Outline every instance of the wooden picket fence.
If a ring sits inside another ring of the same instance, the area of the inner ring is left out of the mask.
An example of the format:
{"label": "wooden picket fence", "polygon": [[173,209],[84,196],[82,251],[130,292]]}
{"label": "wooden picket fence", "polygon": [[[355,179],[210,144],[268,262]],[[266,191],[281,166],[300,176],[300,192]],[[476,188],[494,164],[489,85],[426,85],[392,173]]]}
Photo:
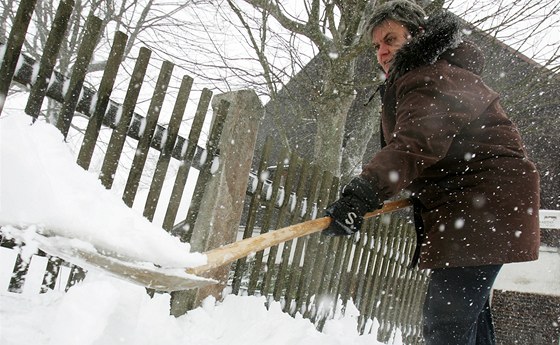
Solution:
{"label": "wooden picket fence", "polygon": [[[429,275],[410,264],[416,244],[415,230],[409,220],[407,211],[399,211],[393,214],[366,220],[361,233],[355,237],[326,237],[316,234],[296,239],[257,253],[252,257],[238,260],[229,275],[233,294],[264,295],[270,300],[281,301],[284,311],[294,315],[298,313],[312,320],[319,328],[338,311],[344,311],[348,303],[354,303],[360,312],[359,327],[361,332],[370,333],[374,317],[380,324],[378,335],[379,340],[389,343],[396,329],[401,330],[405,344],[421,343],[421,308]],[[268,157],[272,141],[267,139],[262,152],[257,175],[267,174],[266,167],[275,166],[270,180],[257,181],[247,196],[243,238],[247,238],[275,229],[322,216],[324,208],[337,197],[338,179],[295,155],[284,151],[279,157],[277,162],[269,162]]]}
{"label": "wooden picket fence", "polygon": [[[11,82],[16,82],[31,87],[25,112],[37,119],[45,96],[62,104],[55,124],[66,137],[76,111],[89,118],[76,163],[89,170],[100,130],[103,126],[112,130],[99,175],[101,183],[108,189],[112,188],[115,174],[126,141],[135,143],[137,152],[132,163],[122,198],[128,206],[133,206],[142,176],[148,174],[152,176],[143,215],[152,221],[157,207],[167,207],[162,227],[188,242],[195,229],[196,218],[205,189],[205,183],[197,183],[186,219],[176,220],[190,169],[198,169],[200,182],[210,179],[212,158],[217,155],[218,145],[229,104],[223,100],[214,110],[213,123],[207,146],[203,148],[196,146],[213,94],[208,88],[202,91],[188,137],[180,137],[179,129],[193,83],[189,75],[183,78],[169,123],[166,127],[159,125],[158,120],[174,64],[165,61],[162,65],[146,117],[134,112],[152,51],[145,48],[140,49],[123,103],[118,104],[110,99],[127,38],[123,33],[116,33],[105,70],[97,91],[83,86],[86,73],[99,33],[99,19],[90,15],[85,28],[86,33],[70,78],[54,71],[58,48],[72,10],[72,0],[60,1],[57,15],[40,62],[20,54],[36,0],[22,0],[8,40],[0,68],[0,114]],[[317,234],[290,241],[237,261],[231,268],[229,285],[234,294],[258,294],[281,302],[285,311],[293,315],[299,313],[315,322],[318,328],[322,328],[326,320],[344,312],[350,302],[360,310],[359,331],[371,332],[373,318],[380,323],[378,336],[381,341],[390,342],[396,329],[401,330],[405,344],[421,343],[420,318],[428,274],[409,265],[415,246],[415,234],[405,211],[399,212],[367,221],[359,237],[345,238],[325,238]],[[338,179],[284,149],[276,162],[269,161],[273,140],[268,139],[261,153],[259,164],[243,183],[248,185],[244,202],[238,204],[244,207],[240,229],[244,238],[321,216],[325,207],[337,197]],[[41,291],[53,288],[61,267],[68,264],[48,255],[48,264]],[[171,162],[180,163],[174,178],[172,195],[167,203],[160,199],[163,184]],[[9,290],[21,291],[26,275],[26,263],[17,258]],[[149,173],[145,169],[148,152],[157,152],[159,156],[155,169]],[[78,267],[73,266],[66,288],[83,278],[84,272]],[[2,246],[13,247],[14,243],[3,240]],[[204,153],[208,157],[202,165],[199,158]]]}

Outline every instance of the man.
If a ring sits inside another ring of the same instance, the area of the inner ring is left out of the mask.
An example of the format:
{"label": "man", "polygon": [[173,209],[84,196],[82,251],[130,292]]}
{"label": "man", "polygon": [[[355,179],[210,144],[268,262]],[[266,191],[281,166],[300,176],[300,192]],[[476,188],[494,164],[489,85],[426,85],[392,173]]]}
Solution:
{"label": "man", "polygon": [[414,204],[418,243],[416,256],[420,268],[432,270],[423,312],[423,327],[426,344],[459,345],[495,343],[489,303],[489,297],[494,281],[503,263],[537,260],[540,240],[538,220],[539,200],[539,178],[534,164],[529,161],[518,132],[501,107],[498,94],[485,85],[480,76],[483,60],[480,50],[473,44],[463,39],[463,32],[458,22],[450,13],[439,13],[428,18],[418,5],[404,0],[395,0],[379,6],[369,22],[365,35],[374,45],[379,63],[387,77],[381,88],[382,106],[382,149],[363,167],[363,171],[344,188],[340,199],[327,208],[326,213],[334,219],[324,235],[349,235],[359,230],[366,212],[376,209],[386,200],[405,190],[409,192]]}

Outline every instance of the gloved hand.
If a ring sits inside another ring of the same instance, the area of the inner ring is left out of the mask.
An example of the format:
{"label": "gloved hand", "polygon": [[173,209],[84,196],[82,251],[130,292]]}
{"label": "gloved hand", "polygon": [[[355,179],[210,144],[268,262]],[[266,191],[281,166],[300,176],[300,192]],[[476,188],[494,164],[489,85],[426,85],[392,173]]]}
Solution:
{"label": "gloved hand", "polygon": [[380,200],[379,194],[368,181],[361,177],[356,177],[342,189],[342,197],[326,208],[325,214],[333,219],[330,225],[327,229],[323,230],[322,234],[328,236],[336,236],[351,235],[360,230],[362,226],[365,214],[370,211],[380,208],[382,204]]}

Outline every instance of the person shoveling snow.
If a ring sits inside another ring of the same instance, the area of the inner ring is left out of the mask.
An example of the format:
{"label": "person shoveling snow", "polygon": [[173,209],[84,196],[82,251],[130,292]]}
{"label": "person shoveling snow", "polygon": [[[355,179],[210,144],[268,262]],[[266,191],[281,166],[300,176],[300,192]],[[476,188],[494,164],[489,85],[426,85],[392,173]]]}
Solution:
{"label": "person shoveling snow", "polygon": [[[4,236],[14,238],[18,241],[84,267],[96,267],[146,287],[162,291],[177,291],[211,284],[217,281],[197,276],[213,269],[277,244],[326,229],[332,221],[330,217],[318,218],[223,246],[204,253],[190,253],[190,246],[157,227],[128,207],[110,191],[104,189],[93,174],[88,173],[75,164],[72,156],[57,129],[47,124],[41,123],[30,125],[31,120],[24,114],[12,114],[0,118],[2,145],[2,173],[4,183],[0,211],[0,222]],[[381,209],[368,213],[367,218],[409,206],[408,199],[388,203]]]}

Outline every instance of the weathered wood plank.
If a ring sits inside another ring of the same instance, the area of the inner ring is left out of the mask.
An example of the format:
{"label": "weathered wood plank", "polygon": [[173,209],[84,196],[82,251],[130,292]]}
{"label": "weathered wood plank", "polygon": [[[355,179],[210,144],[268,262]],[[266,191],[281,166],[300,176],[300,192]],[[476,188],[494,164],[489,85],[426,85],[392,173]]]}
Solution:
{"label": "weathered wood plank", "polygon": [[78,154],[77,164],[88,171],[91,161],[108,104],[109,104],[109,98],[112,92],[115,80],[121,63],[128,38],[123,32],[116,32],[113,43],[101,81],[100,86],[95,98],[94,110],[88,121],[83,141]]}
{"label": "weathered wood plank", "polygon": [[39,115],[44,98],[45,98],[50,80],[53,76],[54,68],[62,43],[74,5],[74,0],[62,0],[59,4],[54,20],[42,53],[39,69],[37,73],[37,77],[31,88],[30,94],[24,111],[33,118],[36,119]]}
{"label": "weathered wood plank", "polygon": [[151,54],[151,50],[141,47],[129,83],[119,118],[113,131],[106,152],[99,177],[104,187],[110,189],[112,186],[122,152],[133,115],[149,62]]}
{"label": "weathered wood plank", "polygon": [[162,65],[150,103],[144,125],[143,126],[142,135],[138,143],[123,195],[123,200],[127,206],[132,207],[136,194],[138,190],[139,184],[148,155],[151,143],[162,107],[174,66],[170,61],[164,61]]}
{"label": "weathered wood plank", "polygon": [[169,124],[165,143],[160,152],[160,156],[157,162],[145,205],[143,214],[148,220],[152,221],[154,217],[156,209],[164,182],[171,158],[172,151],[175,144],[191,90],[192,88],[193,80],[190,76],[185,76],[182,81]]}
{"label": "weathered wood plank", "polygon": [[65,138],[67,137],[71,124],[80,96],[89,64],[100,35],[101,34],[102,20],[90,14],[86,22],[84,35],[78,50],[76,60],[74,64],[68,88],[64,96],[64,101],[56,122],[56,126],[61,132]]}
{"label": "weathered wood plank", "polygon": [[[194,160],[198,142],[209,105],[212,97],[212,92],[205,87],[202,91],[188,137],[185,142],[184,151],[180,159],[181,164],[177,173],[164,219],[162,227],[172,233],[177,232],[175,229],[175,221],[180,205],[184,189]],[[184,223],[180,223],[176,225],[178,230],[183,230]]]}

